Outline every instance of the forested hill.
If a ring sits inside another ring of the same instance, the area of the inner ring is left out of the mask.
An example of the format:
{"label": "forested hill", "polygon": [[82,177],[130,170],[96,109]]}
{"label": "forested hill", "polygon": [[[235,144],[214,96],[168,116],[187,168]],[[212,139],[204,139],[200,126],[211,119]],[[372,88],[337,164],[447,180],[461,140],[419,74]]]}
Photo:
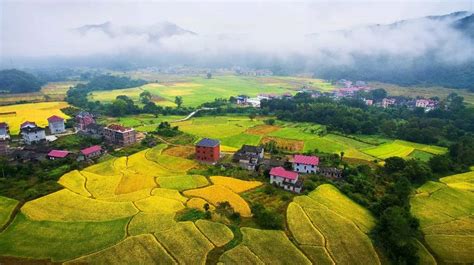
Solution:
{"label": "forested hill", "polygon": [[147,83],[146,81],[138,79],[137,80],[131,79],[127,77],[122,77],[111,75],[103,75],[92,78],[86,85],[81,85],[81,88],[86,88],[91,91],[96,90],[109,90],[135,87],[143,85]]}
{"label": "forested hill", "polygon": [[5,70],[0,71],[0,91],[8,93],[20,93],[35,92],[40,90],[44,82],[41,81],[33,75],[16,69],[11,69]]}

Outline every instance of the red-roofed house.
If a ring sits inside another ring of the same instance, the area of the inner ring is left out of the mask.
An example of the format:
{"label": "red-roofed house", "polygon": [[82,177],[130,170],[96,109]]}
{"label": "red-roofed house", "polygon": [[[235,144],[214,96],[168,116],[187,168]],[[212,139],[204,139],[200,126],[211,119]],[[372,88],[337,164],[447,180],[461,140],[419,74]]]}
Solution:
{"label": "red-roofed house", "polygon": [[69,151],[61,150],[52,150],[48,153],[47,157],[51,160],[66,158],[70,153]]}
{"label": "red-roofed house", "polygon": [[315,156],[295,155],[292,162],[293,170],[297,172],[304,173],[316,173],[318,170],[319,161],[319,157]]}
{"label": "red-roofed house", "polygon": [[64,119],[58,116],[54,115],[48,118],[48,124],[51,134],[63,133],[65,132],[65,128]]}
{"label": "red-roofed house", "polygon": [[102,154],[102,150],[101,146],[96,145],[94,146],[93,146],[83,149],[80,151],[82,156],[86,159],[89,159],[100,156]]}
{"label": "red-roofed house", "polygon": [[281,187],[285,189],[286,190],[298,193],[300,193],[302,188],[302,181],[299,180],[299,176],[298,173],[292,171],[288,171],[282,167],[275,167],[270,170],[270,184],[273,184]]}
{"label": "red-roofed house", "polygon": [[20,125],[20,130],[24,128],[28,128],[26,127],[32,128],[37,127],[37,126],[35,122],[26,121],[24,122]]}

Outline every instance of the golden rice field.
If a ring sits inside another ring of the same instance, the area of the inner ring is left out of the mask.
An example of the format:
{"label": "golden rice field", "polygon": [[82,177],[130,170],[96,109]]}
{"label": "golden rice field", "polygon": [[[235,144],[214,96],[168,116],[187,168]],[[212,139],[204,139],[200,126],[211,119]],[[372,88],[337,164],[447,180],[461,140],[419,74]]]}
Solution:
{"label": "golden rice field", "polygon": [[177,223],[174,219],[175,213],[162,214],[164,213],[152,213],[140,212],[134,216],[133,216],[128,226],[128,230],[129,234],[134,235],[138,235],[142,234],[153,233],[161,231],[165,231],[173,228]]}
{"label": "golden rice field", "polygon": [[299,245],[311,246],[311,248],[306,247],[307,255],[312,259],[320,259],[326,263],[345,264],[380,264],[379,258],[369,238],[368,233],[375,224],[374,218],[367,210],[358,205],[341,193],[333,185],[325,184],[320,186],[306,196],[299,196],[294,198],[287,211],[287,219],[289,228]]}
{"label": "golden rice field", "polygon": [[43,127],[47,126],[48,124],[47,118],[51,117],[52,115],[56,115],[65,118],[70,118],[60,110],[68,106],[67,102],[42,102],[40,103],[18,104],[16,105],[0,106],[0,122],[5,122],[9,125],[11,134],[16,135],[19,133],[20,128],[20,124],[26,121],[36,122],[37,125]]}
{"label": "golden rice field", "polygon": [[410,200],[412,214],[419,219],[421,231],[423,232],[425,240],[431,251],[444,263],[461,263],[466,264],[474,262],[474,222],[474,194],[472,191],[472,184],[474,180],[474,175],[472,172],[445,177],[440,179],[441,182],[428,182],[416,190],[418,191]]}
{"label": "golden rice field", "polygon": [[210,178],[211,182],[215,185],[220,185],[225,187],[231,190],[236,193],[239,193],[244,192],[262,185],[263,183],[259,181],[246,181],[230,177],[220,176],[211,176]]}
{"label": "golden rice field", "polygon": [[219,247],[223,246],[233,239],[234,236],[231,230],[227,226],[223,224],[205,220],[198,220],[195,224],[198,229],[216,246]]}
{"label": "golden rice field", "polygon": [[233,208],[237,212],[244,217],[251,217],[251,212],[250,207],[246,201],[236,193],[229,189],[224,186],[218,185],[213,185],[198,189],[184,191],[183,194],[189,197],[198,197],[203,199],[207,201],[211,204],[215,206],[219,203],[227,201]]}
{"label": "golden rice field", "polygon": [[99,265],[104,264],[177,264],[174,260],[160,244],[153,235],[149,234],[132,236],[119,243],[118,244],[103,250],[65,263],[70,265],[75,264],[95,264]]}

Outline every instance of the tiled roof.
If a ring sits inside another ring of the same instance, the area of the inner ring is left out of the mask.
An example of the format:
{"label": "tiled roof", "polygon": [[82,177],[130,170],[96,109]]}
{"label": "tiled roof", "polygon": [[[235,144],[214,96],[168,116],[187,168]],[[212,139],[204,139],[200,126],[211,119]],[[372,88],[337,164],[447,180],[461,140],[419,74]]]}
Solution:
{"label": "tiled roof", "polygon": [[116,124],[111,124],[106,127],[111,130],[123,132],[128,131],[133,129],[126,127]]}
{"label": "tiled roof", "polygon": [[92,146],[81,150],[81,153],[86,156],[98,151],[101,151],[102,150],[101,146],[95,145],[96,146]]}
{"label": "tiled roof", "polygon": [[214,147],[220,144],[221,143],[217,140],[207,138],[203,138],[203,139],[199,141],[196,145],[198,146],[207,147]]}
{"label": "tiled roof", "polygon": [[63,158],[67,156],[69,153],[69,151],[59,150],[51,150],[48,154],[48,156],[53,157],[59,158]]}
{"label": "tiled roof", "polygon": [[285,170],[283,167],[275,167],[271,169],[270,174],[271,175],[293,180],[298,178],[298,173],[290,171]]}
{"label": "tiled roof", "polygon": [[44,128],[40,127],[24,127],[23,129],[22,127],[20,131],[23,133],[27,133],[36,132],[44,130]]}
{"label": "tiled roof", "polygon": [[47,119],[49,122],[53,122],[64,121],[64,119],[58,116],[54,115],[52,116]]}
{"label": "tiled roof", "polygon": [[34,122],[27,121],[23,122],[20,126],[20,128],[22,128],[28,125],[36,126],[36,123]]}
{"label": "tiled roof", "polygon": [[319,157],[315,156],[296,155],[295,155],[294,158],[293,162],[296,163],[310,165],[318,165],[319,163]]}

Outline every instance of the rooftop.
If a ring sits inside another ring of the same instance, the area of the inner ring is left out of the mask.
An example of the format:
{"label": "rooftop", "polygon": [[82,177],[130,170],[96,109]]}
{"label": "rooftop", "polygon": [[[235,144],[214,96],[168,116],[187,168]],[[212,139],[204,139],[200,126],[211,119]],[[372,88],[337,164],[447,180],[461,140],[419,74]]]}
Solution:
{"label": "rooftop", "polygon": [[36,132],[44,130],[44,128],[40,127],[25,127],[21,128],[21,130],[22,134],[23,132],[27,133]]}
{"label": "rooftop", "polygon": [[295,163],[310,165],[318,165],[319,163],[319,157],[315,156],[296,155],[295,155],[293,161]]}
{"label": "rooftop", "polygon": [[53,122],[64,121],[64,120],[63,118],[56,115],[54,115],[52,116],[47,119],[49,122]]}
{"label": "rooftop", "polygon": [[107,126],[108,129],[116,131],[124,132],[129,131],[134,129],[131,128],[122,126],[122,125],[115,124],[111,124]]}
{"label": "rooftop", "polygon": [[48,156],[58,158],[62,158],[66,157],[69,153],[69,151],[61,150],[51,150],[48,154]]}
{"label": "rooftop", "polygon": [[214,147],[219,145],[221,143],[217,140],[206,138],[202,138],[196,145],[196,146],[209,147]]}
{"label": "rooftop", "polygon": [[26,121],[24,122],[20,125],[20,128],[22,128],[26,126],[36,127],[37,126],[35,122]]}
{"label": "rooftop", "polygon": [[96,146],[92,146],[81,150],[81,153],[84,155],[89,155],[95,152],[100,151],[102,150],[101,146],[95,145]]}
{"label": "rooftop", "polygon": [[9,127],[7,123],[5,122],[0,122],[0,128],[8,128]]}
{"label": "rooftop", "polygon": [[271,175],[281,177],[287,179],[289,179],[294,180],[298,178],[298,173],[292,171],[288,171],[282,167],[275,167],[271,169],[270,174]]}

